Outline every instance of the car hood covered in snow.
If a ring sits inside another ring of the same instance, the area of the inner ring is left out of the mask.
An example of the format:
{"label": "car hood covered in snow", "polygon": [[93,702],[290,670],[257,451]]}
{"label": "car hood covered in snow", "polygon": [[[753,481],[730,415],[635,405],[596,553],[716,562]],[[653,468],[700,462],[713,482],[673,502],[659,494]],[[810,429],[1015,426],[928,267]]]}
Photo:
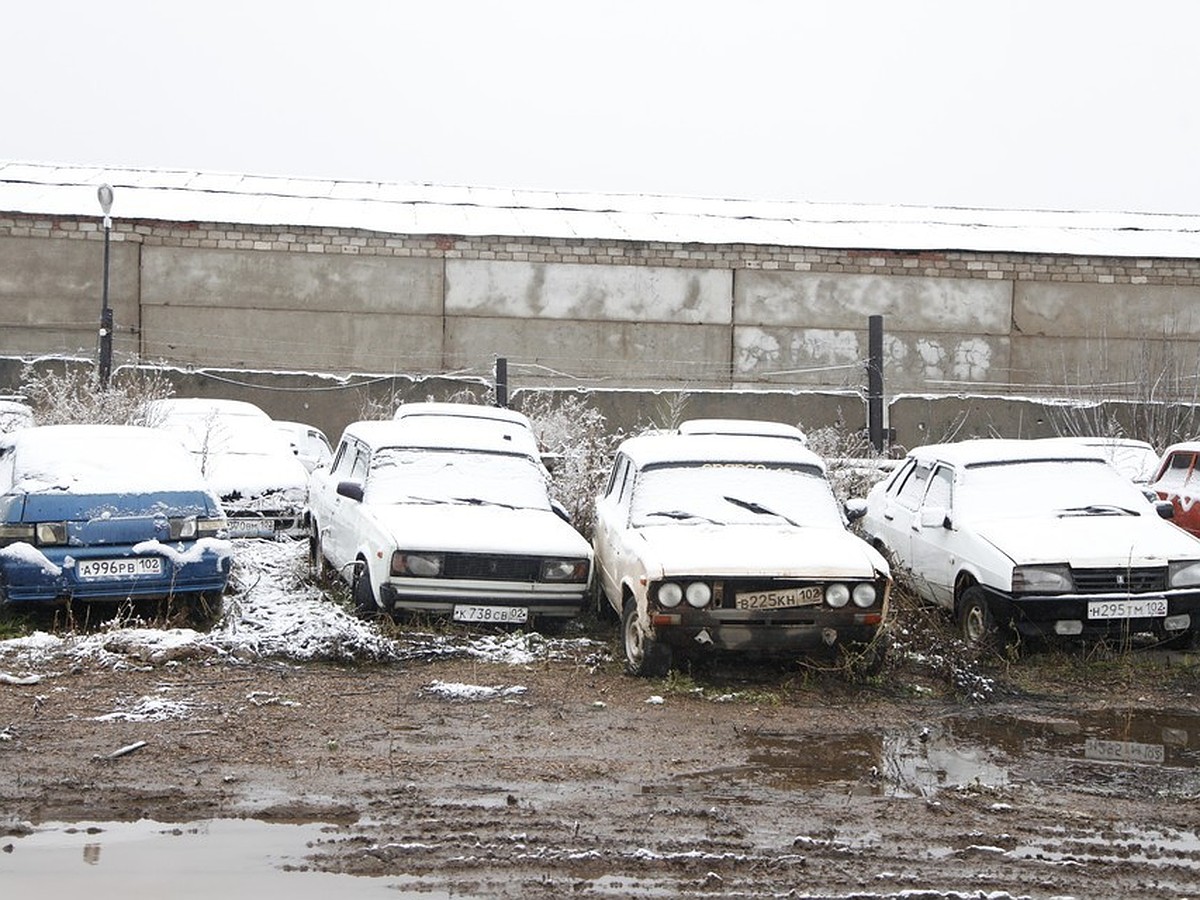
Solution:
{"label": "car hood covered in snow", "polygon": [[514,508],[492,505],[464,504],[436,503],[405,503],[369,506],[367,513],[392,534],[398,548],[483,553],[520,554],[591,558],[591,547],[578,532],[551,510]]}
{"label": "car hood covered in snow", "polygon": [[1018,564],[1067,563],[1077,567],[1109,567],[1160,564],[1169,560],[1200,559],[1200,541],[1157,516],[1141,515],[1093,515],[1008,519],[972,523],[967,529],[993,545]]}
{"label": "car hood covered in snow", "polygon": [[873,578],[878,572],[889,573],[888,565],[879,553],[853,534],[837,528],[725,523],[720,525],[698,524],[666,524],[638,528],[635,534],[642,545],[641,553],[648,572],[655,572],[660,577],[704,574],[717,576],[740,577],[760,575],[805,578]]}

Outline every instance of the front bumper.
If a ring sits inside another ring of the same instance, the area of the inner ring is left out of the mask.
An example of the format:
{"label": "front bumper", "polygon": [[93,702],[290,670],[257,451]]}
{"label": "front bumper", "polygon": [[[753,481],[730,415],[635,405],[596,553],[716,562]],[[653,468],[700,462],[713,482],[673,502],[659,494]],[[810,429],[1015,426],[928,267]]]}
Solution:
{"label": "front bumper", "polygon": [[883,615],[878,609],[833,610],[826,607],[803,607],[767,611],[751,610],[695,610],[691,609],[655,610],[649,614],[655,638],[681,651],[694,653],[713,651],[750,652],[770,655],[827,651],[839,646],[862,646],[872,641],[882,625]]}
{"label": "front bumper", "polygon": [[580,614],[584,605],[588,586],[584,584],[553,585],[533,582],[509,582],[448,579],[391,579],[380,585],[380,598],[385,608],[394,611],[408,611],[451,616],[456,605],[468,605],[527,609],[531,617],[554,618],[574,618]]}
{"label": "front bumper", "polygon": [[[1169,591],[1146,594],[1060,595],[1041,596],[1031,595],[1014,596],[985,586],[990,610],[996,622],[1009,625],[1023,637],[1036,638],[1059,636],[1072,636],[1095,639],[1142,633],[1152,633],[1169,636],[1200,628],[1200,590]],[[1089,603],[1110,600],[1143,600],[1164,598],[1167,602],[1167,616],[1096,619],[1089,617]]]}

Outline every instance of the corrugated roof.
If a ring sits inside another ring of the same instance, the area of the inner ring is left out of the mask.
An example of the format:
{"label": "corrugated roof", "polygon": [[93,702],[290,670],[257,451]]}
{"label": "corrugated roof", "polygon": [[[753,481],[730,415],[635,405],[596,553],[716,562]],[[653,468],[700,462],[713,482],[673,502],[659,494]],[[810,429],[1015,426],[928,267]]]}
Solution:
{"label": "corrugated roof", "polygon": [[100,218],[95,188],[107,182],[115,189],[114,218],[184,222],[209,222],[272,227],[340,227],[403,234],[599,239],[690,244],[740,244],[880,250],[959,250],[1127,257],[1200,258],[1200,215],[995,210],[692,198],[651,195],[620,195],[309,179],[216,173],[53,165],[0,161],[0,212]]}

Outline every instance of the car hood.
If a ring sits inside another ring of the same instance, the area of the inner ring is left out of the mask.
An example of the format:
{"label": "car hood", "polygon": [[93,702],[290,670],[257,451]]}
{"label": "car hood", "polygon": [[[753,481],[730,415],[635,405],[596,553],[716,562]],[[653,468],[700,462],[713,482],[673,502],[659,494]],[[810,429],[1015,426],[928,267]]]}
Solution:
{"label": "car hood", "polygon": [[296,502],[303,502],[306,495],[308,475],[302,464],[294,456],[280,457],[265,455],[241,454],[211,454],[204,463],[204,474],[209,485],[224,499],[237,495],[238,499],[247,500],[276,492],[291,491]]}
{"label": "car hood", "polygon": [[1156,564],[1173,559],[1200,559],[1200,542],[1166,520],[1149,516],[1125,516],[1093,515],[1089,516],[1030,518],[981,522],[971,528],[984,540],[990,543],[1018,564],[1069,563],[1077,567],[1101,567]]}
{"label": "car hood", "polygon": [[667,524],[639,528],[637,534],[643,546],[641,553],[648,572],[658,577],[701,574],[732,577],[769,576],[829,578],[873,578],[876,572],[889,572],[886,560],[865,542],[849,532],[833,528],[727,524],[715,526],[697,524],[683,525]]}
{"label": "car hood", "polygon": [[523,554],[591,558],[591,545],[572,527],[552,511],[465,504],[390,504],[368,507],[367,511],[383,529],[390,532],[399,548],[459,552]]}

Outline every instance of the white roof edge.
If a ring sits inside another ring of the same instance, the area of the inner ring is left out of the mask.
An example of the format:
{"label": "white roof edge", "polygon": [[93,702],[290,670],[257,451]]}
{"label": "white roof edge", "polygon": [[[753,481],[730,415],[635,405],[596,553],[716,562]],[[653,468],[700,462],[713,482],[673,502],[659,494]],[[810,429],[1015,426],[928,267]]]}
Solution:
{"label": "white roof edge", "polygon": [[671,243],[734,244],[917,252],[962,251],[1032,253],[1094,256],[1200,258],[1200,216],[1160,213],[974,209],[954,207],[887,206],[549,191],[395,183],[7,161],[0,160],[0,212],[101,218],[95,188],[106,183],[114,187],[113,219],[144,219],[171,222],[208,222],[270,227],[343,227],[388,233],[612,240]]}

